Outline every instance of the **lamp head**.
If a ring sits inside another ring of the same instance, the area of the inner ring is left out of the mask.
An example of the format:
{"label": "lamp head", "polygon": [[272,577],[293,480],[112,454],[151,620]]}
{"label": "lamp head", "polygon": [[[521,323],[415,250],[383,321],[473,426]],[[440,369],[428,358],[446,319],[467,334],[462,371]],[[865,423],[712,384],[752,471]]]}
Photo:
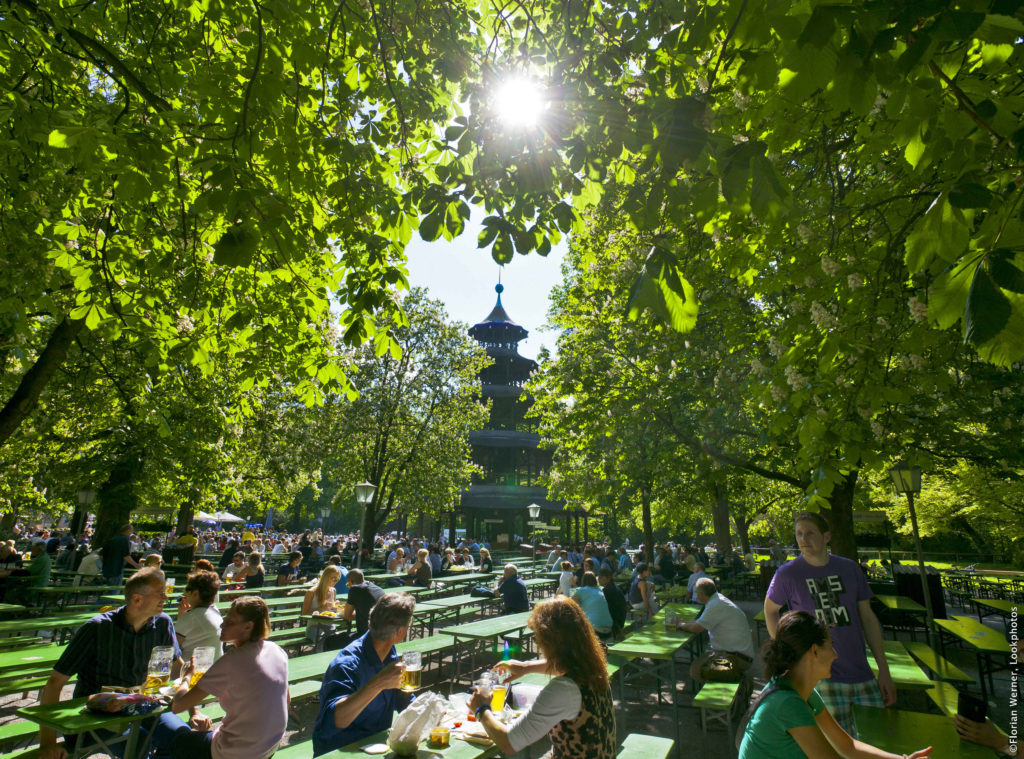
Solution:
{"label": "lamp head", "polygon": [[540,516],[541,508],[538,504],[531,504],[527,507],[531,519],[536,519]]}
{"label": "lamp head", "polygon": [[357,502],[364,506],[370,503],[372,500],[376,490],[376,486],[373,484],[365,481],[355,485],[355,495]]}
{"label": "lamp head", "polygon": [[897,493],[906,494],[918,494],[921,490],[921,467],[912,467],[901,461],[890,470],[890,475],[894,484]]}

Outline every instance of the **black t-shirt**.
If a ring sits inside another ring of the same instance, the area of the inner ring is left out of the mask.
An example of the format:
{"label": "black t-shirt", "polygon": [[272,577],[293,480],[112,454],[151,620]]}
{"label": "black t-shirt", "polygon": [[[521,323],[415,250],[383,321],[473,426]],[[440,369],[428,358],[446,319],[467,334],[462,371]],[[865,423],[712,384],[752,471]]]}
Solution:
{"label": "black t-shirt", "polygon": [[265,572],[261,567],[258,572],[254,574],[247,575],[245,579],[245,588],[260,588],[264,586],[265,578]]}
{"label": "black t-shirt", "polygon": [[105,577],[112,577],[122,574],[126,557],[130,555],[130,542],[128,536],[122,533],[113,536],[106,542],[101,551],[102,559],[102,572]]}
{"label": "black t-shirt", "polygon": [[378,600],[384,595],[384,591],[372,582],[367,581],[349,588],[347,602],[353,606],[355,610],[356,631],[359,635],[367,631],[368,625],[368,618],[370,611]]}
{"label": "black t-shirt", "polygon": [[628,611],[628,605],[625,597],[621,590],[613,581],[603,587],[603,592],[605,596],[615,628],[622,628],[625,623]]}

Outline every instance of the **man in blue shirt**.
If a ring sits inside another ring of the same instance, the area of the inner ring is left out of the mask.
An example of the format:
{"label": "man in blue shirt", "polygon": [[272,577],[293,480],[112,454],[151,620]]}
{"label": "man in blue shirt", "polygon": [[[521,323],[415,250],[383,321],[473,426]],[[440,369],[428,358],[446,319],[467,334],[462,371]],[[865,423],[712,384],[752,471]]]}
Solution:
{"label": "man in blue shirt", "polygon": [[320,691],[320,706],[313,732],[313,755],[318,756],[347,745],[390,727],[394,713],[405,708],[411,700],[411,696],[400,691],[404,665],[400,662],[394,646],[405,639],[412,618],[415,601],[411,595],[397,594],[384,594],[370,611],[368,631],[340,651],[326,671]]}
{"label": "man in blue shirt", "polygon": [[518,576],[518,569],[514,564],[510,563],[505,565],[503,576],[496,587],[494,593],[501,596],[503,600],[503,613],[507,614],[531,610],[527,589],[524,582]]}

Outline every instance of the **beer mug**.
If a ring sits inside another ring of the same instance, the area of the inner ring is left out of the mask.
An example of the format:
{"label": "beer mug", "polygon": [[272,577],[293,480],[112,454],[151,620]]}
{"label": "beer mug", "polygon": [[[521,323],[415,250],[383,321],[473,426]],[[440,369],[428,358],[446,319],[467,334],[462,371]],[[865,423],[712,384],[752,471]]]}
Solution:
{"label": "beer mug", "polygon": [[170,684],[170,676],[171,666],[175,650],[169,646],[159,646],[152,648],[148,664],[146,681],[143,685],[143,694],[158,694],[160,689]]}
{"label": "beer mug", "polygon": [[413,692],[421,687],[421,680],[422,666],[421,653],[416,651],[410,651],[403,654],[403,661],[405,668],[402,679],[401,689],[406,692]]}
{"label": "beer mug", "polygon": [[481,696],[487,699],[492,698],[495,682],[495,677],[491,671],[484,671],[474,683],[474,684]]}
{"label": "beer mug", "polygon": [[493,685],[491,699],[491,708],[493,712],[498,713],[502,711],[505,707],[508,688],[506,684],[497,683]]}
{"label": "beer mug", "polygon": [[176,578],[170,577],[165,578],[165,583],[166,595],[171,596],[174,592],[176,582]]}
{"label": "beer mug", "polygon": [[195,686],[204,673],[205,674],[213,664],[215,656],[215,648],[211,646],[200,646],[195,648],[192,655],[193,669],[189,684],[190,689]]}

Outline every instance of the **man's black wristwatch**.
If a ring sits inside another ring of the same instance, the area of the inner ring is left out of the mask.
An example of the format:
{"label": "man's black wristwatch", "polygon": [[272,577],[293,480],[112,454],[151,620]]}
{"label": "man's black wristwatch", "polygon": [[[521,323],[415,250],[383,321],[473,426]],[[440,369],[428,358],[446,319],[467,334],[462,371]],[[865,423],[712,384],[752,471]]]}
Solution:
{"label": "man's black wristwatch", "polygon": [[489,703],[484,703],[476,708],[475,713],[475,718],[479,721],[481,716],[484,711],[491,711],[491,707]]}

